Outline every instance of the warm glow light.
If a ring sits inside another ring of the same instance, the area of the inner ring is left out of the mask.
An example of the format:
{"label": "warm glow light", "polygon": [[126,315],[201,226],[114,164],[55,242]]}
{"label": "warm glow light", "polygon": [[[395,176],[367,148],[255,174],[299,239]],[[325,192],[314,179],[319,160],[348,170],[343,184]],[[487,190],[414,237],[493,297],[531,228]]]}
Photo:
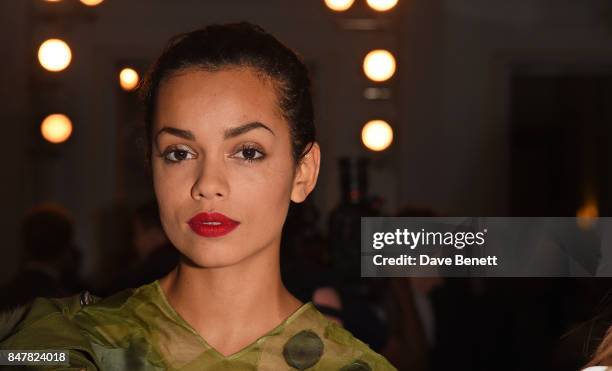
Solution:
{"label": "warm glow light", "polygon": [[60,114],[51,114],[44,119],[41,125],[41,132],[45,140],[46,140],[52,143],[60,143],[66,141],[70,136],[72,132],[72,124],[70,120],[66,115]]}
{"label": "warm glow light", "polygon": [[391,53],[387,50],[377,49],[379,50],[374,50],[368,53],[364,59],[363,66],[364,72],[369,79],[378,82],[386,81],[394,75],[396,68],[396,64],[395,59]]}
{"label": "warm glow light", "polygon": [[68,45],[63,41],[59,39],[48,39],[40,45],[38,52],[38,58],[41,65],[46,69],[50,71],[56,72],[64,70],[70,64],[72,57],[71,51]]}
{"label": "warm glow light", "polygon": [[98,5],[104,1],[105,0],[80,0],[81,2],[82,3],[88,6],[94,6]]}
{"label": "warm glow light", "polygon": [[336,11],[345,11],[349,9],[352,5],[354,2],[354,0],[325,0],[325,3],[329,9]]}
{"label": "warm glow light", "polygon": [[139,82],[139,75],[134,69],[130,68],[125,68],[120,71],[119,77],[120,85],[124,90],[128,91],[132,90],[136,88]]}
{"label": "warm glow light", "polygon": [[590,199],[586,201],[576,213],[577,218],[577,223],[580,228],[584,230],[590,229],[594,223],[596,218],[599,216],[597,203],[594,198],[590,198]]}
{"label": "warm glow light", "polygon": [[382,120],[372,120],[365,124],[362,130],[362,141],[367,148],[374,151],[382,151],[389,147],[393,139],[393,131],[390,125],[386,122]]}
{"label": "warm glow light", "polygon": [[399,0],[367,0],[368,5],[373,9],[377,11],[386,11],[391,9],[397,5],[398,1]]}

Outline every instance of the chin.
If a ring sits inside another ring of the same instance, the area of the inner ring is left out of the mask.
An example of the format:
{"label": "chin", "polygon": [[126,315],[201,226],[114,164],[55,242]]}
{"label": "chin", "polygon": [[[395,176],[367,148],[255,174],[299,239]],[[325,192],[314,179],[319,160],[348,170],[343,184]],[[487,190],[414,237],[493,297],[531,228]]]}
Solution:
{"label": "chin", "polygon": [[192,251],[188,252],[182,252],[184,262],[188,265],[193,267],[202,268],[218,268],[232,265],[241,260],[240,258],[230,256],[226,253],[221,254],[203,251]]}
{"label": "chin", "polygon": [[[251,256],[253,254],[247,254],[238,250],[241,247],[227,246],[220,247],[220,249],[200,246],[199,249],[192,250],[187,252],[181,250],[185,263],[193,267],[204,268],[220,268],[234,265],[239,263]],[[240,254],[236,254],[236,252],[240,252]]]}

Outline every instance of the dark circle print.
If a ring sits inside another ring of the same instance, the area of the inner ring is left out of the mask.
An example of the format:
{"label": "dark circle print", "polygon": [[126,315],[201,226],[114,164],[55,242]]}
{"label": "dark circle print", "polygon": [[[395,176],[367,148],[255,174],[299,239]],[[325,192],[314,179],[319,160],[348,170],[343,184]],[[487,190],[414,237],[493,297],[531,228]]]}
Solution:
{"label": "dark circle print", "polygon": [[317,334],[310,330],[302,330],[286,342],[283,349],[283,355],[287,363],[291,366],[299,370],[303,370],[313,366],[319,361],[323,353],[324,344]]}
{"label": "dark circle print", "polygon": [[355,361],[350,364],[343,367],[342,367],[340,371],[372,371],[371,367],[366,363],[362,361],[358,360],[359,361]]}

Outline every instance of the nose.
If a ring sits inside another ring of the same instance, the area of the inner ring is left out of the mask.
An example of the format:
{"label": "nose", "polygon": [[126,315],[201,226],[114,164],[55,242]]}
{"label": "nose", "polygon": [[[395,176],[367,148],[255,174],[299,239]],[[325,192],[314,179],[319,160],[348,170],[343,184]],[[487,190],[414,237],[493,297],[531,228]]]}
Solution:
{"label": "nose", "polygon": [[227,197],[229,192],[229,185],[226,176],[225,167],[221,160],[210,159],[203,161],[203,164],[199,168],[197,177],[191,189],[191,195],[194,200],[200,200],[205,199],[210,200],[221,199]]}

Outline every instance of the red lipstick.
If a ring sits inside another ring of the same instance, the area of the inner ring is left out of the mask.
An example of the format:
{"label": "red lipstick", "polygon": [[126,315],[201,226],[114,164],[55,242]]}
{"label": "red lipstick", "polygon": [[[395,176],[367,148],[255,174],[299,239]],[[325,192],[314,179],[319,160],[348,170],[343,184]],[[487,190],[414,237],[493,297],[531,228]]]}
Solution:
{"label": "red lipstick", "polygon": [[196,215],[190,219],[187,223],[195,233],[204,237],[219,237],[228,234],[237,227],[240,223],[220,213],[215,212],[211,213],[202,212]]}

